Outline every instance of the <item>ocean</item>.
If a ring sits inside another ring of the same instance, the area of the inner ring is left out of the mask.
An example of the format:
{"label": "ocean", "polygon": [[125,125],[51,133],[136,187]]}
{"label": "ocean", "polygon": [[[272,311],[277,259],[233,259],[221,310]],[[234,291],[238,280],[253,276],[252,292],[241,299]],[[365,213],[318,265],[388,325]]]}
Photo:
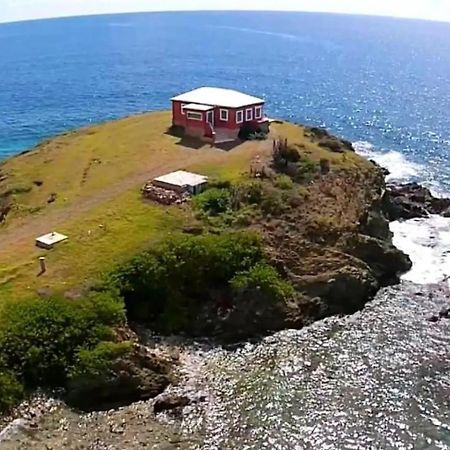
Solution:
{"label": "ocean", "polygon": [[[169,108],[170,96],[203,85],[235,88],[266,98],[269,116],[325,127],[354,142],[357,151],[390,169],[389,181],[420,181],[441,196],[450,191],[450,24],[420,21],[320,14],[202,12],[117,15],[40,21],[0,25],[0,160],[18,153],[55,134],[92,123],[100,122],[139,112]],[[384,290],[371,305],[352,317],[327,319],[301,331],[286,331],[234,350],[191,345],[184,354],[188,387],[207,392],[207,407],[189,409],[182,420],[185,431],[200,431],[204,437],[203,449],[450,449],[450,322],[431,324],[425,319],[448,303],[450,267],[450,219],[434,217],[392,224],[396,244],[411,256],[415,265],[398,287]]]}

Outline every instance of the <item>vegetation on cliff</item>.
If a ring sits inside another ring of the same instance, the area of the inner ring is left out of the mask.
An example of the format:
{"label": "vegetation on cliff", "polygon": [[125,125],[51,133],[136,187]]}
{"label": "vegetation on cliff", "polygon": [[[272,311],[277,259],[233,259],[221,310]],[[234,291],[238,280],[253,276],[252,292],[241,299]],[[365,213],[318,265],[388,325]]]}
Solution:
{"label": "vegetation on cliff", "polygon": [[24,388],[46,387],[51,388],[66,386],[69,379],[83,368],[85,371],[88,354],[91,367],[103,363],[104,359],[101,350],[107,342],[109,350],[123,348],[113,342],[114,336],[114,328],[124,324],[125,318],[123,304],[119,298],[108,292],[92,293],[76,301],[68,301],[61,297],[37,298],[5,303],[0,315],[0,380],[0,398],[2,398],[2,407],[6,408],[24,392]]}
{"label": "vegetation on cliff", "polygon": [[237,330],[228,325],[225,317],[218,321],[213,319],[213,315],[225,313],[232,308],[238,297],[243,303],[242,294],[255,296],[255,290],[261,301],[260,310],[267,308],[267,303],[285,302],[294,296],[294,290],[269,264],[264,252],[262,240],[254,233],[245,232],[225,233],[219,234],[207,234],[200,236],[181,236],[173,237],[151,251],[142,253],[117,269],[111,276],[108,283],[118,288],[125,301],[129,318],[135,321],[145,322],[155,331],[168,334],[172,333],[187,332],[197,335],[218,335],[225,332],[233,336],[244,335],[248,332],[244,329]]}

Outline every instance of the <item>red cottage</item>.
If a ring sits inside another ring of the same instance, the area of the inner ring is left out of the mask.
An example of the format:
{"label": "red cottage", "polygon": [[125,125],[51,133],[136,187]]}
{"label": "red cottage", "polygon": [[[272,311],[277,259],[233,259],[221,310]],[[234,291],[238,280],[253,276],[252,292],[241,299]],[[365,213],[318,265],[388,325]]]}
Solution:
{"label": "red cottage", "polygon": [[205,142],[216,143],[232,142],[237,139],[242,126],[266,127],[269,123],[264,114],[264,100],[233,90],[208,87],[203,87],[172,98],[173,125],[183,128],[186,135],[199,138]]}

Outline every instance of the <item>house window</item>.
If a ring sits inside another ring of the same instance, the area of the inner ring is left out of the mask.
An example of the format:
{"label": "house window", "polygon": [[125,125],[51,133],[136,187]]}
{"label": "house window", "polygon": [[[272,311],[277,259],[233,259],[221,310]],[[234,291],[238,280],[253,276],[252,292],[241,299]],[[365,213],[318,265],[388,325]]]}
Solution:
{"label": "house window", "polygon": [[236,114],[236,123],[238,124],[243,123],[244,119],[244,113],[241,109],[241,111],[237,111]]}
{"label": "house window", "polygon": [[187,118],[191,120],[202,121],[203,119],[203,114],[198,112],[189,112],[188,110],[187,114]]}
{"label": "house window", "polygon": [[263,107],[259,106],[255,108],[255,119],[262,119],[262,108]]}
{"label": "house window", "polygon": [[253,119],[253,108],[252,110],[251,108],[246,110],[246,121],[252,121]]}
{"label": "house window", "polygon": [[220,109],[220,120],[223,121],[228,122],[229,117],[229,113],[227,109]]}
{"label": "house window", "polygon": [[186,105],[187,104],[183,103],[181,105],[181,112],[184,116],[185,115],[185,111],[184,108]]}

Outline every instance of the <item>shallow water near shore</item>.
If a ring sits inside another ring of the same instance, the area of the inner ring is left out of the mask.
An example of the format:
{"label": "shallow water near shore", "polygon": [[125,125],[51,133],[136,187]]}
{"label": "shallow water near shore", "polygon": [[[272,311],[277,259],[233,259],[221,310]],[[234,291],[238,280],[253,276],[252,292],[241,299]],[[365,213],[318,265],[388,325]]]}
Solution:
{"label": "shallow water near shore", "polygon": [[220,351],[207,355],[203,363],[206,389],[213,401],[198,423],[199,411],[188,414],[184,421],[185,430],[199,429],[205,434],[203,449],[292,449],[315,448],[327,449],[410,448],[450,448],[450,336],[448,319],[432,325],[426,318],[448,302],[448,289],[446,285],[423,291],[422,287],[405,283],[401,286],[383,292],[361,312],[346,318],[329,318],[300,331],[283,331],[254,345],[249,344],[234,352]]}
{"label": "shallow water near shore", "polygon": [[[447,284],[426,287],[404,282],[399,286],[384,290],[362,311],[351,316],[330,318],[299,331],[288,330],[232,350],[212,347],[205,343],[186,343],[180,347],[184,382],[174,391],[204,396],[206,401],[186,408],[181,419],[160,417],[161,430],[155,425],[151,401],[123,408],[118,412],[94,413],[87,416],[65,411],[44,415],[38,428],[30,435],[18,434],[16,438],[23,448],[46,448],[37,446],[53,442],[56,436],[64,437],[65,448],[78,448],[82,444],[98,449],[145,448],[143,443],[147,438],[150,448],[221,449],[364,449],[450,449],[450,319],[443,319],[436,324],[426,320],[450,302]],[[124,429],[128,444],[118,438],[113,430],[117,423]],[[155,430],[154,435],[148,433],[149,426]],[[159,447],[165,440],[169,447]]]}

